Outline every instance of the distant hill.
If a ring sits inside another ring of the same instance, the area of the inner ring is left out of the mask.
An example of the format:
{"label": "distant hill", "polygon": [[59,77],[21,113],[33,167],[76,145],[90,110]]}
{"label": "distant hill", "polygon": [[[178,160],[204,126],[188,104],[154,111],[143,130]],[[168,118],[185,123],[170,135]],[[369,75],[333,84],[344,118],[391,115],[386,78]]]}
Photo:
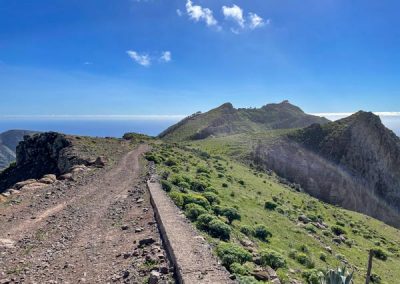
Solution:
{"label": "distant hill", "polygon": [[382,124],[380,118],[372,113],[361,111],[349,117],[323,125],[315,124],[303,129],[295,131],[280,139],[278,143],[260,143],[253,154],[254,159],[266,168],[272,169],[282,176],[293,182],[299,183],[307,192],[320,199],[333,204],[337,204],[349,209],[365,213],[400,228],[400,139]]}
{"label": "distant hill", "polygon": [[31,135],[35,133],[37,133],[36,132],[24,130],[9,130],[11,131],[7,131],[0,134],[0,171],[7,167],[11,162],[15,161],[16,157],[16,153],[15,153],[18,143],[24,139],[22,138],[26,135]]}
{"label": "distant hill", "polygon": [[260,108],[243,108],[237,109],[233,107],[231,103],[226,103],[217,108],[204,113],[197,113],[172,126],[159,135],[160,138],[171,141],[199,140],[212,136],[221,136],[233,134],[246,133],[276,129],[286,129],[306,127],[314,123],[324,124],[330,122],[325,118],[306,114],[298,107],[291,104],[287,101],[276,104],[268,104]]}

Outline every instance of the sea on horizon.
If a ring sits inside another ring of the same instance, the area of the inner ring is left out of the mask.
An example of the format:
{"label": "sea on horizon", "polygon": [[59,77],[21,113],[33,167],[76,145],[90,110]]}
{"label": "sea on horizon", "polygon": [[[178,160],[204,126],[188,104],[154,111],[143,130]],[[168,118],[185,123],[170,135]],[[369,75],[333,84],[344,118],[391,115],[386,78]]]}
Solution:
{"label": "sea on horizon", "polygon": [[[133,132],[155,136],[159,134],[170,126],[178,122],[182,118],[174,117],[175,118],[151,119],[70,119],[28,119],[26,118],[22,119],[0,118],[0,133],[8,130],[12,130],[16,129],[21,130],[28,130],[44,132],[51,131],[74,135],[101,137],[121,137],[128,132]],[[400,116],[382,116],[381,118],[386,127],[387,127],[395,132],[397,136],[400,136]],[[334,121],[334,117],[327,117]]]}

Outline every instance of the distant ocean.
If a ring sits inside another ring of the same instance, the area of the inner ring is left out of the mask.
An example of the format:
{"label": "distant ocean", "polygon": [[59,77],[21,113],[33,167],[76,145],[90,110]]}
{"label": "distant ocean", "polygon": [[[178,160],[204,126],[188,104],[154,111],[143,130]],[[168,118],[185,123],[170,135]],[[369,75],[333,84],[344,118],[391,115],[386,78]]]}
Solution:
{"label": "distant ocean", "polygon": [[180,119],[151,120],[143,119],[134,120],[130,119],[124,120],[120,119],[116,120],[94,120],[86,119],[74,120],[68,119],[64,120],[58,119],[0,119],[0,133],[12,129],[31,130],[44,132],[47,131],[52,131],[75,135],[105,137],[122,137],[124,133],[131,132],[135,132],[155,136],[159,134],[165,129],[179,121]]}
{"label": "distant ocean", "polygon": [[[155,136],[159,134],[165,129],[179,121],[182,117],[177,117],[165,119],[80,119],[30,119],[26,118],[22,119],[2,118],[0,116],[0,132],[2,132],[13,129],[31,130],[44,132],[47,131],[54,131],[67,134],[78,135],[104,137],[122,137],[124,133],[131,132],[135,132]],[[382,116],[381,118],[383,123],[400,137],[400,116]],[[334,120],[341,117],[327,116],[329,119]]]}

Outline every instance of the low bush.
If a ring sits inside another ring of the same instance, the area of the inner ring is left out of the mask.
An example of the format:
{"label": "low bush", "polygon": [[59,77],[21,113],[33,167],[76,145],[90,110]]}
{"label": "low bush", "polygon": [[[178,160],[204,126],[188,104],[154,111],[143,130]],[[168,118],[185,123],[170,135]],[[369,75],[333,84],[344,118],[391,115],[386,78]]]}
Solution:
{"label": "low bush", "polygon": [[218,219],[213,219],[208,225],[208,233],[213,237],[218,238],[222,240],[229,240],[230,238],[231,230],[230,226],[226,224],[222,221]]}
{"label": "low bush", "polygon": [[386,261],[388,257],[388,253],[383,250],[383,249],[377,247],[373,249],[372,250],[374,257],[383,261]]}
{"label": "low bush", "polygon": [[187,194],[183,194],[183,196],[184,206],[185,206],[190,203],[194,203],[199,205],[205,208],[205,209],[209,209],[210,208],[210,204],[206,198],[199,194],[194,194],[191,193]]}
{"label": "low bush", "polygon": [[210,173],[210,171],[207,167],[203,166],[199,166],[196,171],[198,173]]}
{"label": "low bush", "polygon": [[249,237],[254,235],[255,231],[254,230],[251,226],[245,225],[243,225],[242,227],[241,225],[240,232]]}
{"label": "low bush", "polygon": [[[326,282],[321,282],[321,278],[323,275],[324,274],[320,271],[316,269],[310,269],[312,270],[305,271],[302,273],[302,277],[305,279],[307,284],[319,284],[324,283]],[[335,282],[331,284],[337,283]],[[338,283],[340,283],[341,282],[337,282]]]}
{"label": "low bush", "polygon": [[272,234],[265,225],[256,225],[254,229],[254,237],[255,237],[263,241],[267,241],[268,239],[268,238],[272,237]]}
{"label": "low bush", "polygon": [[264,250],[260,252],[260,254],[261,264],[264,266],[269,266],[276,270],[276,269],[286,267],[286,260],[278,253],[272,250]]}
{"label": "low bush", "polygon": [[223,183],[222,186],[224,188],[228,188],[228,184],[227,183]]}
{"label": "low bush", "polygon": [[220,204],[220,199],[215,193],[211,192],[206,192],[202,194],[209,202],[211,205],[216,204]]}
{"label": "low bush", "polygon": [[233,263],[244,264],[244,263],[252,260],[252,256],[248,251],[244,249],[240,246],[230,243],[221,242],[217,247],[216,251],[218,256],[221,260],[223,265],[229,269],[230,267]]}
{"label": "low bush", "polygon": [[313,268],[315,267],[315,263],[310,256],[304,253],[298,253],[296,256],[296,260],[301,264],[307,267],[308,268]]}
{"label": "low bush", "polygon": [[164,162],[165,165],[170,167],[175,166],[177,165],[177,161],[173,159],[170,158],[168,159]]}
{"label": "low bush", "polygon": [[192,221],[196,221],[199,216],[207,213],[207,210],[203,208],[203,207],[199,205],[194,203],[190,203],[185,206],[185,215]]}
{"label": "low bush", "polygon": [[275,210],[278,205],[274,202],[270,201],[266,201],[264,205],[264,208],[268,210]]}
{"label": "low bush", "polygon": [[209,214],[203,214],[199,216],[198,215],[196,226],[199,229],[205,231],[207,231],[209,226],[209,223],[214,220],[218,218],[217,217],[213,215]]}
{"label": "low bush", "polygon": [[223,208],[221,214],[222,216],[226,217],[230,225],[235,220],[241,220],[241,216],[236,208],[230,207],[226,207],[228,208]]}
{"label": "low bush", "polygon": [[183,208],[184,204],[183,194],[184,196],[184,194],[174,191],[172,192],[170,192],[169,195],[172,200],[178,207]]}
{"label": "low bush", "polygon": [[320,260],[322,260],[324,262],[326,262],[327,258],[327,254],[322,252],[321,254],[320,252],[320,258],[319,256]]}
{"label": "low bush", "polygon": [[170,181],[165,180],[161,180],[161,184],[162,188],[164,191],[169,192],[171,191],[173,187],[172,183],[168,182]]}
{"label": "low bush", "polygon": [[200,180],[194,180],[196,181],[192,181],[191,184],[190,188],[194,191],[199,192],[204,192],[205,190],[208,186],[206,183]]}
{"label": "low bush", "polygon": [[248,268],[239,263],[234,262],[236,263],[231,264],[229,268],[229,271],[234,274],[239,275],[249,275],[250,272]]}
{"label": "low bush", "polygon": [[339,226],[333,225],[331,228],[331,230],[334,234],[338,236],[344,234],[346,234],[346,232],[343,228]]}

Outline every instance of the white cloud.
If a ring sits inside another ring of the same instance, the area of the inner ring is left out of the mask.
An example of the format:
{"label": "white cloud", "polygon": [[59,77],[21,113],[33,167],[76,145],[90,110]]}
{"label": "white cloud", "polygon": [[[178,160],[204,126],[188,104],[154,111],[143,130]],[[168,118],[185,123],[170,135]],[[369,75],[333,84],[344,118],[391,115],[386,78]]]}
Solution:
{"label": "white cloud", "polygon": [[139,64],[143,66],[147,67],[151,65],[151,60],[149,56],[150,55],[144,54],[140,54],[135,51],[129,50],[126,52],[130,58]]}
{"label": "white cloud", "polygon": [[235,21],[239,26],[243,28],[245,25],[245,20],[243,16],[243,11],[239,6],[235,5],[231,6],[233,7],[222,6],[222,11],[225,17],[225,19],[231,19]]}
{"label": "white cloud", "polygon": [[269,18],[266,23],[263,18],[254,13],[249,13],[249,19],[250,23],[249,25],[250,29],[255,29],[263,26],[270,23],[270,22]]}
{"label": "white cloud", "polygon": [[193,5],[193,3],[191,0],[187,0],[186,7],[187,14],[188,14],[191,19],[197,22],[201,21],[205,21],[208,27],[209,26],[216,26],[218,25],[218,21],[214,18],[213,13],[213,11],[208,8],[204,8],[198,5]]}
{"label": "white cloud", "polygon": [[179,9],[176,10],[177,15],[181,17],[183,14],[181,10]]}
{"label": "white cloud", "polygon": [[170,62],[172,59],[172,55],[170,51],[164,51],[161,56],[160,59],[163,62]]}

